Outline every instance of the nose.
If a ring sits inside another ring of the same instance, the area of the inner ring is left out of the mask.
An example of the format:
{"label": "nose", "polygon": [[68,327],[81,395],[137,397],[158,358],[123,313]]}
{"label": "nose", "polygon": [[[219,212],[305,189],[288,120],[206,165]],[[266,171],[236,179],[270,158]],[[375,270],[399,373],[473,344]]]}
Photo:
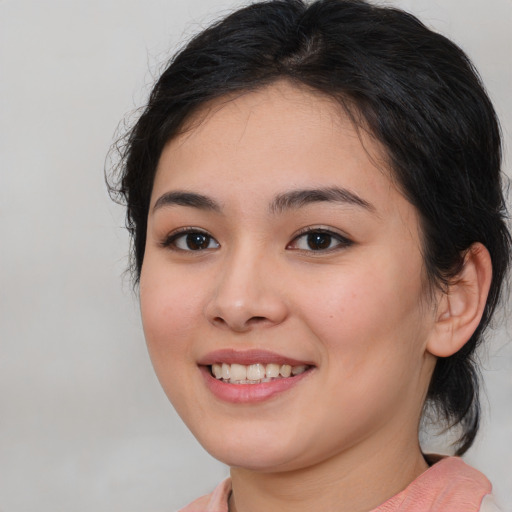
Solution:
{"label": "nose", "polygon": [[288,315],[288,308],[283,292],[282,282],[274,264],[262,255],[247,250],[239,251],[224,261],[217,278],[211,298],[207,304],[205,312],[208,319],[213,325],[240,333],[259,328],[271,327],[282,323]]}

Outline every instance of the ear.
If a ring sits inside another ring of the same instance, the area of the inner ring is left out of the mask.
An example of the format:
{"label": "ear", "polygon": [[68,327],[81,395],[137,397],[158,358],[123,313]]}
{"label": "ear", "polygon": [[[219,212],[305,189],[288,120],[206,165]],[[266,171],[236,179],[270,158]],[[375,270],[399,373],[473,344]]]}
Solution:
{"label": "ear", "polygon": [[485,306],[492,278],[492,264],[488,250],[480,243],[474,243],[466,253],[462,270],[453,280],[446,292],[442,294],[437,310],[435,326],[427,343],[427,351],[438,357],[447,357],[452,355],[464,346],[479,325]]}

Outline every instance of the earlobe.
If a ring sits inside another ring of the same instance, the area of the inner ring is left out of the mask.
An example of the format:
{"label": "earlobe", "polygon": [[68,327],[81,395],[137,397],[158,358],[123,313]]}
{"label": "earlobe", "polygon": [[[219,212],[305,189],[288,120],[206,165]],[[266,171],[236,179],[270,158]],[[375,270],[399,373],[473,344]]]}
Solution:
{"label": "earlobe", "polygon": [[480,322],[485,306],[492,278],[492,264],[488,250],[480,243],[474,243],[469,249],[466,254],[461,272],[455,277],[442,297],[438,305],[436,323],[427,345],[427,350],[432,354],[438,357],[448,357],[460,350],[473,334]]}

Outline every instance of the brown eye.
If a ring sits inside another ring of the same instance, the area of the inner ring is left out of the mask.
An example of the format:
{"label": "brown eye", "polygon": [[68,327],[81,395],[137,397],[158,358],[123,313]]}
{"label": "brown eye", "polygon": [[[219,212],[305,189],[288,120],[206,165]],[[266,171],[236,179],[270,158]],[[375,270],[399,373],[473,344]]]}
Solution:
{"label": "brown eye", "polygon": [[353,242],[337,233],[325,230],[318,229],[314,230],[312,229],[296,237],[287,247],[287,249],[295,250],[319,252],[326,252],[338,249],[346,248],[353,244]]}
{"label": "brown eye", "polygon": [[193,250],[201,250],[206,249],[210,246],[211,237],[202,233],[191,233],[185,236],[185,242],[188,249]]}
{"label": "brown eye", "polygon": [[319,232],[315,233],[311,233],[307,235],[307,243],[308,247],[312,250],[323,250],[327,249],[331,246],[332,240],[332,236],[326,233]]}
{"label": "brown eye", "polygon": [[205,232],[189,230],[189,231],[181,232],[170,236],[170,237],[164,244],[165,246],[178,249],[184,251],[199,251],[218,248],[221,245],[211,236]]}

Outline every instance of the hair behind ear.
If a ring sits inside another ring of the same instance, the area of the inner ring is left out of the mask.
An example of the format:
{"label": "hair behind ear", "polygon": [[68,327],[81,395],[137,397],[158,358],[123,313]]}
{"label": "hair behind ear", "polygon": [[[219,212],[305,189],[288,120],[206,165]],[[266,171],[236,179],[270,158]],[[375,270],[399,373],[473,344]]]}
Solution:
{"label": "hair behind ear", "polygon": [[428,397],[436,410],[448,421],[448,426],[452,427],[460,423],[463,431],[456,454],[461,455],[471,446],[477,433],[480,419],[479,390],[479,372],[474,357],[474,350],[483,328],[482,319],[485,312],[492,279],[492,262],[488,251],[481,243],[474,243],[466,253],[459,273],[453,277],[442,297],[439,305],[437,322],[433,337],[428,342],[427,349],[438,358],[428,393]]}
{"label": "hair behind ear", "polygon": [[480,377],[478,366],[473,358],[472,349],[464,350],[464,346],[459,352],[450,357],[438,359],[431,381],[427,397],[429,406],[437,412],[438,416],[445,419],[448,429],[460,424],[462,428],[462,433],[457,441],[457,447],[455,454],[460,456],[466,452],[473,443],[479,429],[480,419],[479,382]]}

